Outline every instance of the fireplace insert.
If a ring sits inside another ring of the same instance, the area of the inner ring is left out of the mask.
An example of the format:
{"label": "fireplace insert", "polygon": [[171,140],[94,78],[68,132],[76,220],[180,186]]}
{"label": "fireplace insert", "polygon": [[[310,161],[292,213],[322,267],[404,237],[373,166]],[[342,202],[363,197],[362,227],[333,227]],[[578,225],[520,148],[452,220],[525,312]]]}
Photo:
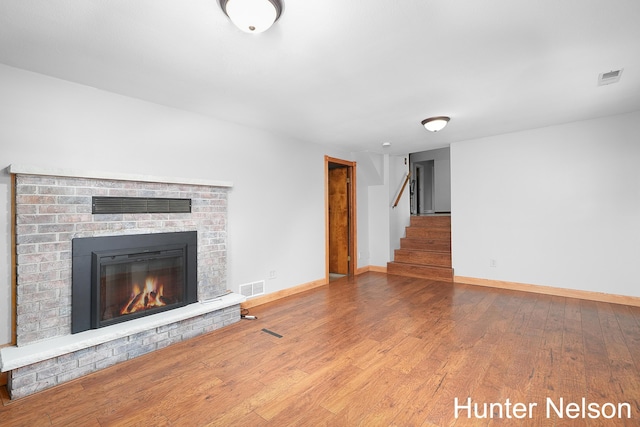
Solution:
{"label": "fireplace insert", "polygon": [[72,240],[72,333],[98,328],[187,305],[197,301],[197,232],[186,232],[77,238]]}

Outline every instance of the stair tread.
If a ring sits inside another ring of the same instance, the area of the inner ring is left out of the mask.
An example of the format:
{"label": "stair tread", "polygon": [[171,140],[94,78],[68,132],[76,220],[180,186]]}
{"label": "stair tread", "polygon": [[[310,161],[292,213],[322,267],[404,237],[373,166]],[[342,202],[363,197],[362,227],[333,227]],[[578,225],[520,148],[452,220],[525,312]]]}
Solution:
{"label": "stair tread", "polygon": [[450,217],[419,217],[415,218],[412,218],[410,222],[410,226],[425,228],[423,227],[446,228],[450,228],[451,224]]}
{"label": "stair tread", "polygon": [[426,265],[420,264],[410,263],[399,261],[392,261],[391,264],[395,263],[396,264],[401,264],[404,266],[414,266],[417,268],[430,268],[442,270],[453,270],[452,267],[446,267],[434,265]]}
{"label": "stair tread", "polygon": [[450,239],[441,239],[429,237],[430,238],[420,237],[404,237],[400,239],[402,240],[409,240],[414,242],[418,241],[423,242],[431,242],[446,243],[450,243]]}
{"label": "stair tread", "polygon": [[408,248],[404,248],[400,247],[402,248],[396,249],[396,251],[401,251],[420,252],[433,253],[444,254],[448,254],[452,253],[448,250],[442,250],[428,249]]}
{"label": "stair tread", "polygon": [[448,241],[451,239],[447,238],[442,239],[431,237],[424,237],[417,236],[413,237],[402,237],[401,239],[421,240],[433,240],[444,241]]}
{"label": "stair tread", "polygon": [[434,250],[439,251],[450,252],[450,248],[451,244],[449,240],[442,240],[411,238],[402,238],[400,244],[400,249],[419,249]]}

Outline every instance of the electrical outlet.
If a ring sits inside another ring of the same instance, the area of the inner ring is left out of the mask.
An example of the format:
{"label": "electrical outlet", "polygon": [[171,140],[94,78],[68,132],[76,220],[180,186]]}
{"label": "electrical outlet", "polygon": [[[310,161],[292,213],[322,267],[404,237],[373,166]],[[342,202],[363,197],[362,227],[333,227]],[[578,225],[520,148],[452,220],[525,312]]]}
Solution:
{"label": "electrical outlet", "polygon": [[493,259],[490,259],[489,262],[489,266],[493,268],[497,268],[497,260]]}
{"label": "electrical outlet", "polygon": [[269,279],[275,279],[277,278],[277,274],[276,270],[271,270],[269,273]]}

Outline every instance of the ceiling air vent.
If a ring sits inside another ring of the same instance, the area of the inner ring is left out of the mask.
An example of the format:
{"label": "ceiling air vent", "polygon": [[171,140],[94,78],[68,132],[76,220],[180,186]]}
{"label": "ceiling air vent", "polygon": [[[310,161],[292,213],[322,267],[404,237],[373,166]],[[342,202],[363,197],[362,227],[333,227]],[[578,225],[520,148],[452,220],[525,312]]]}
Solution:
{"label": "ceiling air vent", "polygon": [[92,214],[99,214],[137,213],[191,213],[191,199],[159,198],[114,197],[100,197],[94,196],[92,199]]}
{"label": "ceiling air vent", "polygon": [[598,80],[598,84],[599,86],[606,85],[614,83],[617,83],[620,79],[623,69],[619,69],[621,70],[616,70],[599,74]]}

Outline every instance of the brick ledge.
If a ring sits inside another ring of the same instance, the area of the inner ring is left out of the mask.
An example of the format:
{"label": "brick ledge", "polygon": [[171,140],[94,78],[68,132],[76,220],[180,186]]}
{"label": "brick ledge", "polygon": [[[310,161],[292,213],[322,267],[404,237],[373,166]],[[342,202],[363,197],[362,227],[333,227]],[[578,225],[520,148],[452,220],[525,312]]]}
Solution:
{"label": "brick ledge", "polygon": [[230,293],[220,297],[195,303],[187,306],[113,325],[103,328],[90,330],[75,334],[58,337],[19,347],[15,346],[0,348],[0,371],[5,372],[87,348],[137,333],[229,307],[246,301],[246,297],[239,294]]}
{"label": "brick ledge", "polygon": [[232,187],[234,183],[227,181],[222,181],[191,178],[181,178],[122,173],[107,172],[57,168],[35,166],[19,164],[11,164],[5,169],[7,173],[12,174],[51,176],[74,178],[82,178],[101,179],[121,181],[148,182],[174,184],[183,184],[207,186],[220,187]]}

